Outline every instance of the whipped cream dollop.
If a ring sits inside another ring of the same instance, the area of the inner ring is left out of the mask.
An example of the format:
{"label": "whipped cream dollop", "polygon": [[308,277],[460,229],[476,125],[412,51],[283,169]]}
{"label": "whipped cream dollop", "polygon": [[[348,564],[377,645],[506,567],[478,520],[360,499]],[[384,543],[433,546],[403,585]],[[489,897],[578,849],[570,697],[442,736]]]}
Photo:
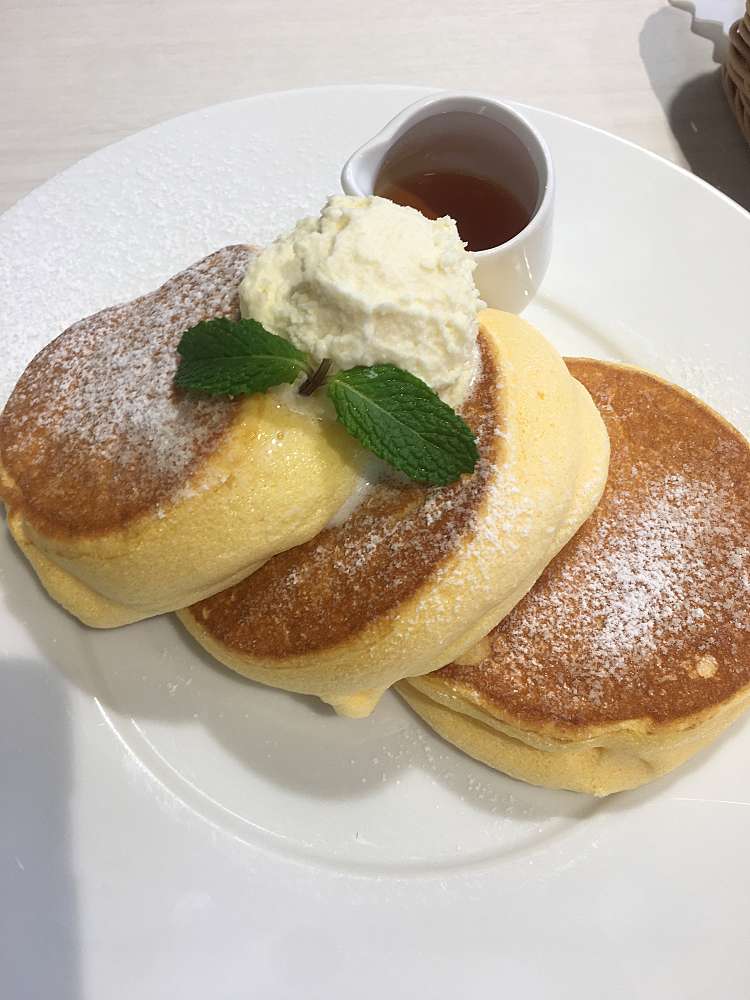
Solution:
{"label": "whipped cream dollop", "polygon": [[460,238],[454,221],[448,217],[431,221],[412,208],[400,206],[380,197],[333,196],[327,201],[318,217],[301,220],[290,233],[280,237],[252,260],[239,290],[242,316],[260,321],[267,330],[287,339],[319,361],[328,357],[339,369],[389,362],[425,380],[449,406],[460,407],[478,370],[477,313],[483,305],[473,279],[475,264]]}

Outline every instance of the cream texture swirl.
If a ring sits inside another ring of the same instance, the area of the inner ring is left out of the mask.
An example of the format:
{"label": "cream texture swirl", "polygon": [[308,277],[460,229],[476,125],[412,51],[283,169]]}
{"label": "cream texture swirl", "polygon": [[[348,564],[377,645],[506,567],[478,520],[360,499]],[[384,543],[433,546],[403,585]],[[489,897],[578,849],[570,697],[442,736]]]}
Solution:
{"label": "cream texture swirl", "polygon": [[478,368],[477,313],[483,305],[473,279],[475,265],[460,238],[454,221],[446,217],[433,222],[414,210],[378,197],[333,196],[327,201],[318,217],[301,220],[291,232],[277,239],[251,262],[240,289],[242,315],[260,321],[268,330],[286,338],[318,360],[329,357],[339,369],[389,362],[425,380],[450,406],[458,407],[463,402]]}

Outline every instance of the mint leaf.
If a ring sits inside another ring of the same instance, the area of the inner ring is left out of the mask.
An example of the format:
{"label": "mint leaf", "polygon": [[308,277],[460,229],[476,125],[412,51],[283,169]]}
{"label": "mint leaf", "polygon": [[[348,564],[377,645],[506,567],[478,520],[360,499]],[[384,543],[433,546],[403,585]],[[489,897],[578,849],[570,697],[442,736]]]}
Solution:
{"label": "mint leaf", "polygon": [[474,436],[468,425],[419,378],[392,365],[385,364],[368,367],[357,367],[337,373],[329,382],[327,390],[335,408],[339,421],[369,450],[416,481],[437,485],[445,485],[458,479],[461,474],[473,471],[479,456]]}
{"label": "mint leaf", "polygon": [[183,334],[177,349],[182,358],[174,379],[177,386],[213,394],[232,395],[261,393],[275,385],[294,382],[299,375],[308,371],[309,364],[307,356],[287,341],[267,331],[258,321],[246,319],[235,321],[225,318],[216,318],[201,322]]}

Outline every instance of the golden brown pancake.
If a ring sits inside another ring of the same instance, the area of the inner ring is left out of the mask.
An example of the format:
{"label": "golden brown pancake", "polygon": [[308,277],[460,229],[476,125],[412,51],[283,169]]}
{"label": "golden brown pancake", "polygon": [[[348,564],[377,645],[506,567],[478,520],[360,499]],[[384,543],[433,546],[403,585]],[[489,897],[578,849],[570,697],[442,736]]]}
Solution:
{"label": "golden brown pancake", "polygon": [[179,613],[184,624],[211,654],[245,675],[285,689],[318,695],[346,715],[367,715],[384,689],[396,680],[446,663],[484,635],[516,602],[597,503],[606,477],[609,441],[589,395],[569,375],[560,357],[540,334],[518,317],[489,310],[480,315],[482,371],[463,414],[476,433],[481,459],[475,473],[446,488],[428,489],[393,478],[378,485],[342,525],[326,530],[309,542],[274,558],[242,582]]}
{"label": "golden brown pancake", "polygon": [[235,400],[184,393],[173,386],[181,334],[199,321],[218,316],[239,317],[238,288],[253,250],[245,245],[222,249],[167,281],[160,289],[129,303],[109,308],[70,327],[32,359],[0,415],[0,495],[7,506],[10,529],[52,596],[87,623],[100,626],[118,625],[183,605],[187,600],[208,595],[247,574],[268,557],[315,534],[345,499],[356,480],[352,459],[356,449],[342,429],[288,410],[272,395]]}
{"label": "golden brown pancake", "polygon": [[750,703],[750,445],[728,422],[686,392],[638,369],[590,360],[570,360],[570,372],[588,388],[605,421],[611,442],[610,476],[600,505],[516,607],[471,653],[436,672],[399,685],[398,691],[436,731],[476,758],[525,781],[602,795],[641,784],[674,768],[718,735]]}

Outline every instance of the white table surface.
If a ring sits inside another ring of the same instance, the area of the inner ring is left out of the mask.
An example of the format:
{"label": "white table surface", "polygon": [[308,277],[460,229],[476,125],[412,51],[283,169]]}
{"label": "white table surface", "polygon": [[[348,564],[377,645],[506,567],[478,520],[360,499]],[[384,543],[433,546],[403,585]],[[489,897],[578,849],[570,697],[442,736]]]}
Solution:
{"label": "white table surface", "polygon": [[442,0],[381,0],[369,4],[323,0],[0,0],[0,212],[46,179],[92,151],[154,123],[205,105],[267,91],[329,83],[400,82],[489,91],[566,114],[613,132],[694,169],[747,205],[750,201],[750,154],[734,127],[719,90],[712,43],[690,31],[690,15],[659,0],[559,0],[543,3],[526,0],[477,0],[460,4]]}

